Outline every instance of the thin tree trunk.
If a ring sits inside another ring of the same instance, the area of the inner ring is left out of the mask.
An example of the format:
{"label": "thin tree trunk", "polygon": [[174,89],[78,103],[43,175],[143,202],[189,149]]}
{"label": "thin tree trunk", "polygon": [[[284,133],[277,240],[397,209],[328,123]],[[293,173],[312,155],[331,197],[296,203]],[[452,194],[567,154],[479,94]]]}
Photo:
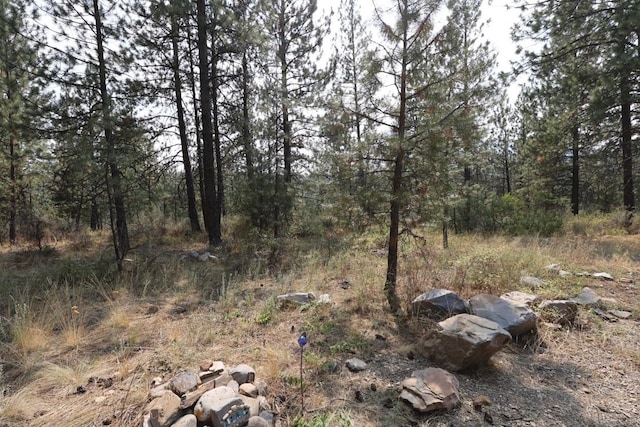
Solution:
{"label": "thin tree trunk", "polygon": [[207,18],[205,0],[197,0],[197,12],[199,67],[201,112],[202,116],[203,144],[202,160],[203,164],[204,194],[203,215],[210,245],[218,245],[221,241],[221,231],[216,223],[215,214],[218,203],[216,191],[214,147],[211,110],[212,101],[208,78]]}
{"label": "thin tree trunk", "polygon": [[17,232],[16,228],[17,214],[17,184],[16,161],[16,157],[15,148],[17,143],[13,131],[9,138],[10,171],[10,201],[9,224],[9,241],[12,246],[17,243]]}
{"label": "thin tree trunk", "polygon": [[187,31],[187,42],[189,46],[188,52],[189,58],[190,73],[191,77],[190,81],[193,103],[194,121],[195,125],[196,147],[198,170],[198,186],[201,204],[203,207],[205,202],[204,189],[204,185],[202,153],[201,123],[197,103],[198,99],[197,95],[195,78],[194,61],[192,54],[192,43],[190,31]]}
{"label": "thin tree trunk", "polygon": [[400,309],[400,302],[397,293],[398,242],[399,234],[399,226],[402,197],[402,191],[404,163],[405,156],[404,143],[406,121],[407,93],[407,37],[405,31],[403,42],[402,58],[400,80],[400,105],[398,119],[398,126],[397,133],[398,139],[394,164],[390,210],[389,244],[387,262],[387,271],[384,289],[392,313],[396,314]]}
{"label": "thin tree trunk", "polygon": [[128,230],[126,218],[125,198],[122,189],[121,180],[122,176],[117,163],[115,149],[115,137],[113,133],[113,119],[111,116],[111,100],[107,91],[106,78],[106,68],[104,54],[101,15],[98,0],[93,0],[94,16],[96,27],[96,35],[97,51],[99,70],[99,81],[102,105],[105,137],[107,148],[107,163],[108,171],[106,175],[107,183],[107,188],[111,187],[109,192],[112,197],[115,216],[115,228],[113,224],[113,215],[112,218],[112,231],[114,244],[114,248],[118,270],[122,271],[122,262],[130,248]]}
{"label": "thin tree trunk", "polygon": [[217,53],[214,52],[212,60],[211,82],[212,106],[212,119],[214,143],[214,150],[216,170],[217,199],[218,201],[215,211],[215,216],[216,228],[221,229],[221,218],[223,214],[225,201],[224,198],[224,184],[222,170],[221,145],[221,138],[219,126],[219,104],[218,100],[219,86],[219,78],[217,64]]}
{"label": "thin tree trunk", "polygon": [[577,124],[572,128],[572,215],[579,215],[580,193],[579,182],[579,174],[580,170],[579,165],[579,128]]}
{"label": "thin tree trunk", "polygon": [[283,141],[284,178],[286,192],[286,187],[291,181],[291,165],[292,161],[291,134],[291,128],[289,116],[288,77],[287,61],[286,54],[287,53],[286,46],[285,25],[286,19],[285,15],[286,9],[286,0],[281,0],[279,22],[280,22],[279,31],[279,49],[278,56],[280,61],[281,75],[280,87],[281,93],[281,109],[282,119]]}
{"label": "thin tree trunk", "polygon": [[253,152],[253,143],[251,137],[250,123],[249,106],[249,86],[248,82],[249,78],[249,69],[246,48],[245,46],[242,61],[242,92],[243,96],[242,119],[242,136],[245,159],[247,178],[252,189],[254,175]]}
{"label": "thin tree trunk", "polygon": [[176,16],[171,16],[171,36],[173,55],[172,67],[174,72],[174,84],[179,132],[181,143],[182,156],[187,196],[188,214],[192,232],[201,232],[198,216],[193,175],[191,165],[184,113],[184,107],[182,101],[182,85],[179,67],[178,28]]}

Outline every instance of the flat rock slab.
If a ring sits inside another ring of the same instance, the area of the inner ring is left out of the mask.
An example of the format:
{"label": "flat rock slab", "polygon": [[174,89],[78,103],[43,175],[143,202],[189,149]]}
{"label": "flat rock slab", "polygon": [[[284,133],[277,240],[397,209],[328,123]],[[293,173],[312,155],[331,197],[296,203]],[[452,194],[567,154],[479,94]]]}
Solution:
{"label": "flat rock slab", "polygon": [[537,314],[525,305],[519,305],[507,300],[491,294],[479,294],[471,298],[469,303],[472,314],[495,322],[510,333],[512,337],[522,335],[536,329],[537,323]]}
{"label": "flat rock slab", "polygon": [[412,308],[415,315],[422,315],[432,319],[442,320],[451,316],[469,312],[466,301],[462,299],[459,295],[452,291],[445,289],[433,289],[415,298],[412,303]]}
{"label": "flat rock slab", "polygon": [[526,286],[535,289],[546,286],[546,284],[543,280],[533,276],[522,276],[520,279],[520,283],[522,286]]}
{"label": "flat rock slab", "polygon": [[599,305],[601,302],[601,297],[592,289],[588,287],[584,287],[579,294],[575,297],[569,300],[576,302],[579,306],[580,305],[587,307],[591,307]]}
{"label": "flat rock slab", "polygon": [[302,305],[309,304],[316,300],[315,294],[312,292],[308,292],[304,293],[295,293],[280,295],[276,297],[279,302],[283,304],[293,304]]}
{"label": "flat rock slab", "polygon": [[614,278],[611,274],[604,272],[600,272],[599,273],[595,273],[591,276],[605,281],[612,281],[615,279]]}
{"label": "flat rock slab", "polygon": [[411,377],[406,379],[402,383],[403,390],[401,393],[400,398],[408,402],[418,411],[424,413],[439,410],[452,410],[460,404],[459,388],[459,383],[456,377],[445,370],[438,368],[426,368],[426,369],[413,372]]}
{"label": "flat rock slab", "polygon": [[518,291],[513,291],[504,294],[499,297],[513,303],[514,304],[522,306],[530,306],[538,300],[538,296],[531,294]]}
{"label": "flat rock slab", "polygon": [[578,311],[578,306],[575,301],[565,300],[547,300],[542,302],[541,302],[538,308],[543,319],[549,322],[556,323],[562,325],[574,324]]}
{"label": "flat rock slab", "polygon": [[484,364],[496,353],[511,341],[511,335],[497,323],[485,318],[469,314],[460,314],[440,322],[418,343],[417,350],[422,353],[429,359],[441,367],[454,371],[460,371],[480,366]]}
{"label": "flat rock slab", "polygon": [[609,311],[607,312],[616,317],[624,320],[628,319],[632,317],[633,313],[627,311],[621,310],[607,310]]}

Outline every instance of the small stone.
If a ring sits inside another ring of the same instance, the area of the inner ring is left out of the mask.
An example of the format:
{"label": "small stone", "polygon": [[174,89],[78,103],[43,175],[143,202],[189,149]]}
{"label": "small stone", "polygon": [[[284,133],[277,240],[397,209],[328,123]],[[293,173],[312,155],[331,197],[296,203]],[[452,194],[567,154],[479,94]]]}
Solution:
{"label": "small stone", "polygon": [[614,277],[608,273],[604,272],[598,272],[600,273],[594,273],[592,277],[607,281],[613,281],[614,279]]}
{"label": "small stone", "polygon": [[355,393],[355,399],[356,401],[361,403],[364,402],[364,398],[363,394],[360,390],[356,390]]}
{"label": "small stone", "polygon": [[291,303],[301,305],[309,304],[316,300],[315,295],[311,292],[307,292],[305,293],[296,293],[281,295],[276,296],[276,300],[284,304],[285,303]]}
{"label": "small stone", "polygon": [[240,364],[233,369],[229,372],[233,379],[239,383],[237,384],[243,384],[248,382],[253,383],[255,380],[255,370],[248,365],[244,364]]}
{"label": "small stone", "polygon": [[197,420],[196,416],[192,414],[189,414],[182,417],[175,422],[171,427],[197,427]]}
{"label": "small stone", "polygon": [[318,297],[317,302],[319,304],[331,304],[331,299],[329,295],[330,294],[323,294]]}
{"label": "small stone", "polygon": [[260,380],[257,385],[258,389],[258,394],[262,396],[266,396],[268,393],[268,384],[264,381]]}
{"label": "small stone", "polygon": [[226,368],[223,362],[221,361],[214,361],[208,369],[208,370],[219,374],[223,372]]}
{"label": "small stone", "polygon": [[247,426],[248,427],[270,427],[270,425],[268,421],[263,418],[259,416],[252,416],[249,420]]}
{"label": "small stone", "polygon": [[226,385],[226,386],[231,388],[237,395],[239,392],[239,388],[240,386],[238,382],[234,380],[230,380]]}
{"label": "small stone", "polygon": [[370,385],[370,389],[372,392],[376,392],[377,390],[377,385],[375,383],[371,383]]}
{"label": "small stone", "polygon": [[359,372],[365,370],[367,366],[367,364],[363,361],[357,358],[350,358],[352,359],[348,359],[345,363],[348,369],[353,372]]}
{"label": "small stone", "polygon": [[104,402],[107,398],[107,397],[103,395],[104,396],[97,396],[94,400],[94,402],[98,404]]}
{"label": "small stone", "polygon": [[522,276],[520,279],[520,283],[522,286],[526,286],[534,289],[546,286],[546,283],[542,280],[536,277],[532,276]]}
{"label": "small stone", "polygon": [[255,398],[258,396],[258,387],[255,385],[251,383],[246,383],[239,386],[239,393],[243,395]]}
{"label": "small stone", "polygon": [[209,360],[207,360],[201,362],[199,367],[200,369],[200,371],[208,371],[213,364],[213,361]]}
{"label": "small stone", "polygon": [[200,384],[200,380],[199,376],[195,373],[191,371],[184,371],[179,373],[170,380],[169,384],[169,388],[175,393],[180,396],[196,388]]}

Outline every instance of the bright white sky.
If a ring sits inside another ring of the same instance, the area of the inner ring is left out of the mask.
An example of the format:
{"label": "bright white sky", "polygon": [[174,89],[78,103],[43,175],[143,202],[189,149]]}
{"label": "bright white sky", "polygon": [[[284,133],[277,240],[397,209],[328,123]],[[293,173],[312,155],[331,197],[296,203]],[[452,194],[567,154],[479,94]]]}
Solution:
{"label": "bright white sky", "polygon": [[[495,50],[498,54],[498,63],[501,71],[510,71],[510,61],[516,60],[515,46],[511,41],[511,29],[518,19],[518,11],[513,8],[506,8],[510,0],[485,0],[482,9],[481,21],[490,21],[484,25],[484,32],[486,37],[490,42]],[[388,4],[388,0],[355,0],[359,5],[361,14],[366,22],[373,17],[374,3],[379,6]],[[320,0],[318,5],[326,10],[333,9],[336,14],[342,0]]]}

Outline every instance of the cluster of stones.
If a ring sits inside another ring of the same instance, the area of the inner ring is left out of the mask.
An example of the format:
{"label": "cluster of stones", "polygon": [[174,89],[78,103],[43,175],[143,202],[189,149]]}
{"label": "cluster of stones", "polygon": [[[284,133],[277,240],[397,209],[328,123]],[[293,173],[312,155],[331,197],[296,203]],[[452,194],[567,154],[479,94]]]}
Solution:
{"label": "cluster of stones", "polygon": [[263,381],[256,382],[255,369],[243,363],[228,371],[222,361],[206,361],[201,364],[199,372],[183,371],[164,383],[159,379],[154,380],[155,386],[150,393],[152,399],[146,407],[143,427],[195,427],[199,426],[224,427],[274,427],[274,420],[265,396],[267,386]]}
{"label": "cluster of stones", "polygon": [[[591,288],[584,288],[577,297],[560,300],[548,300],[539,302],[536,295],[515,291],[499,296],[487,294],[476,295],[467,301],[450,290],[435,289],[418,296],[413,302],[414,314],[431,319],[438,323],[419,342],[417,350],[438,367],[414,372],[411,377],[404,380],[401,398],[410,403],[416,410],[423,412],[452,409],[460,403],[457,379],[449,371],[458,372],[474,368],[484,364],[513,339],[536,331],[539,319],[561,326],[575,323],[579,305],[592,308],[597,315],[603,313],[613,318],[629,318],[633,313],[620,310],[603,310],[604,303],[616,301],[601,298]],[[523,276],[521,284],[535,289],[546,285],[543,280],[530,276]],[[613,280],[609,274],[603,273],[590,276],[606,280]]]}

